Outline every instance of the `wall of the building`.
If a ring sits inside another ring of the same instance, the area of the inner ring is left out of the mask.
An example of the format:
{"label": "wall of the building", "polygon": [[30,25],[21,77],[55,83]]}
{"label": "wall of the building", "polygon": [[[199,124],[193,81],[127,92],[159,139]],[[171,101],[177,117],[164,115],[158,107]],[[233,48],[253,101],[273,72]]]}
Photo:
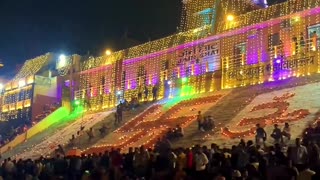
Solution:
{"label": "wall of the building", "polygon": [[44,113],[46,105],[47,106],[49,106],[53,104],[61,103],[61,94],[59,94],[59,91],[57,77],[52,77],[52,78],[40,76],[35,76],[35,80],[33,96],[32,111],[32,120],[35,120],[36,116]]}
{"label": "wall of the building", "polygon": [[[311,35],[307,31],[308,27],[320,23],[320,14],[309,14],[303,11],[300,15],[298,14],[286,18],[282,18],[281,21],[271,22],[266,22],[260,26],[263,28],[257,28],[252,30],[248,30],[240,34],[235,34],[229,37],[222,39],[222,45],[221,56],[223,57],[224,67],[223,87],[228,88],[247,85],[251,84],[262,83],[269,80],[285,78],[301,74],[304,75],[317,72],[317,59],[319,58],[317,52],[311,51],[310,46],[312,40],[308,39]],[[236,58],[233,56],[240,56],[234,50],[237,45],[244,42],[246,43],[246,51],[243,55],[245,57],[243,67],[236,63]],[[289,68],[287,66],[285,71],[280,71],[276,72],[267,68],[267,67],[274,66],[275,61],[279,59],[281,56],[281,64],[291,63],[296,63],[295,67]],[[273,41],[269,38],[275,34],[279,34],[279,42],[282,41],[283,47],[278,43],[274,46],[269,43]],[[305,42],[305,46],[304,50],[301,50],[300,41],[302,37]],[[309,60],[313,63],[307,66],[298,64]],[[297,38],[297,45],[298,49],[296,50],[295,46],[294,37]],[[274,55],[275,51],[277,47],[277,56]],[[282,72],[282,76],[278,74]],[[311,60],[315,57],[314,61]]]}
{"label": "wall of the building", "polygon": [[107,65],[100,68],[95,69],[86,71],[80,73],[80,89],[76,92],[75,97],[76,99],[83,100],[86,109],[97,110],[106,108],[113,107],[114,103],[114,91],[116,83],[115,82],[114,65]]}

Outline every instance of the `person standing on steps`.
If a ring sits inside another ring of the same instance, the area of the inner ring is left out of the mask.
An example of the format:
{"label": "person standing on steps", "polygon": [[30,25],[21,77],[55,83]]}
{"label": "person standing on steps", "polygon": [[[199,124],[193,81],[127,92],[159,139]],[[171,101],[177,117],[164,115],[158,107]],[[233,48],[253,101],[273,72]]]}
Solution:
{"label": "person standing on steps", "polygon": [[116,111],[115,115],[116,113],[115,117],[116,115],[115,120],[115,124],[117,124],[121,122],[122,120],[123,107],[121,106],[123,106],[121,102],[117,107]]}
{"label": "person standing on steps", "polygon": [[279,143],[282,138],[282,133],[280,129],[279,129],[277,124],[275,124],[274,127],[274,129],[271,135],[271,136],[275,141],[275,143]]}
{"label": "person standing on steps", "polygon": [[88,132],[87,130],[87,134],[90,142],[94,137],[94,135],[93,128],[90,128]]}
{"label": "person standing on steps", "polygon": [[202,128],[203,121],[203,117],[200,110],[199,112],[198,110],[197,118],[198,126],[198,130],[201,130]]}
{"label": "person standing on steps", "polygon": [[148,101],[148,95],[149,91],[147,86],[145,86],[144,89],[144,96],[145,94],[144,99],[146,101]]}
{"label": "person standing on steps", "polygon": [[138,90],[138,101],[142,101],[142,90],[141,85]]}
{"label": "person standing on steps", "polygon": [[261,125],[259,124],[257,124],[256,127],[256,137],[255,135],[256,140],[256,144],[260,145],[261,143],[265,144],[265,142],[267,139],[267,134],[263,128],[259,126]]}
{"label": "person standing on steps", "polygon": [[157,99],[157,88],[155,84],[152,89],[153,99],[153,101],[156,101]]}
{"label": "person standing on steps", "polygon": [[[288,123],[285,123],[285,125],[282,132],[282,136],[289,138],[287,139],[290,140],[291,138],[290,127]],[[283,137],[282,140],[283,142]]]}

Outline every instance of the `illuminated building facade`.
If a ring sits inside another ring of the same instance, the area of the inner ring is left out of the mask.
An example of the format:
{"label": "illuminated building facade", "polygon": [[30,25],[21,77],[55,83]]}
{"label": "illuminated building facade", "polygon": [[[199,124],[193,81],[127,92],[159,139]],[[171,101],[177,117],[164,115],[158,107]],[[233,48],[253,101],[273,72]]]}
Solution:
{"label": "illuminated building facade", "polygon": [[[92,88],[94,97],[90,99],[97,98],[98,92],[111,93],[111,106],[118,102],[120,96],[128,100],[144,92],[147,87],[150,93],[153,86],[158,86],[158,98],[198,93],[261,83],[295,76],[306,75],[318,72],[318,37],[320,33],[320,0],[292,0],[266,8],[266,1],[234,0],[221,1],[217,0],[185,0],[183,7],[183,15],[181,20],[180,33],[117,52],[110,55],[87,61],[82,66],[86,68],[86,73],[94,73],[88,76],[82,75],[84,79],[96,79],[91,83],[82,83],[84,88]],[[97,107],[104,106],[105,100],[94,100],[93,104]],[[105,87],[100,83],[111,84],[111,88],[105,88],[101,91],[99,87]],[[89,92],[76,96],[80,99]],[[152,98],[149,92],[148,98]],[[105,76],[104,81],[100,80]],[[111,75],[104,74],[109,72]]]}
{"label": "illuminated building facade", "polygon": [[56,70],[57,55],[49,53],[26,61],[16,76],[10,81],[4,85],[1,94],[1,110],[0,108],[1,115],[0,117],[2,122],[10,121],[10,126],[14,127],[14,128],[25,124],[30,125],[39,121],[45,117],[60,106],[64,97],[71,94],[65,93],[68,88],[65,84],[65,77],[61,75],[61,73]]}

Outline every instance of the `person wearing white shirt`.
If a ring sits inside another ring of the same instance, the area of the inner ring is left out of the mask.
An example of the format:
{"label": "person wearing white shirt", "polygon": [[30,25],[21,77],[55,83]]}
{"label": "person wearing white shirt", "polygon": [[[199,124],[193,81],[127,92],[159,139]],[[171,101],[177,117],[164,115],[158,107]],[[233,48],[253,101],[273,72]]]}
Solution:
{"label": "person wearing white shirt", "polygon": [[[288,123],[285,123],[285,125],[282,132],[282,136],[289,138],[288,139],[289,141],[291,137],[290,128],[290,127]],[[283,139],[282,140],[283,142]]]}
{"label": "person wearing white shirt", "polygon": [[306,147],[302,145],[301,144],[301,140],[300,138],[296,138],[296,146],[294,147],[292,147],[290,154],[290,158],[293,162],[293,164],[299,169],[297,170],[302,170],[302,167],[307,163],[308,157],[308,152]]}
{"label": "person wearing white shirt", "polygon": [[206,167],[209,162],[209,161],[206,155],[202,152],[201,148],[200,147],[197,151],[197,153],[195,155],[195,166],[196,170],[197,178],[202,179],[200,178],[205,176],[205,173]]}

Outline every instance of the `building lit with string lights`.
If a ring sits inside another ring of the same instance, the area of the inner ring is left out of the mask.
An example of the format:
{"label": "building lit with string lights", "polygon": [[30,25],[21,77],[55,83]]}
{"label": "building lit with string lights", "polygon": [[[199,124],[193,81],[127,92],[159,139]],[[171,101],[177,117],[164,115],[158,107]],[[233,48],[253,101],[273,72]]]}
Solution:
{"label": "building lit with string lights", "polygon": [[[280,80],[295,76],[304,76],[320,72],[319,55],[320,15],[320,0],[289,0],[285,2],[268,6],[266,0],[184,0],[179,32],[170,36],[126,49],[114,52],[107,51],[105,55],[100,57],[58,56],[49,54],[27,61],[16,77],[4,86],[2,97],[2,105],[1,112],[3,120],[20,115],[22,117],[28,116],[30,120],[35,118],[38,112],[31,109],[40,109],[43,105],[38,97],[42,94],[44,99],[50,97],[45,101],[52,103],[56,101],[62,105],[73,104],[74,101],[85,105],[86,111],[98,111],[108,108],[112,108],[124,99],[129,101],[149,89],[148,99],[152,99],[152,89],[156,86],[158,99],[189,95],[263,83]],[[50,83],[42,86],[41,84],[50,79]]]}

